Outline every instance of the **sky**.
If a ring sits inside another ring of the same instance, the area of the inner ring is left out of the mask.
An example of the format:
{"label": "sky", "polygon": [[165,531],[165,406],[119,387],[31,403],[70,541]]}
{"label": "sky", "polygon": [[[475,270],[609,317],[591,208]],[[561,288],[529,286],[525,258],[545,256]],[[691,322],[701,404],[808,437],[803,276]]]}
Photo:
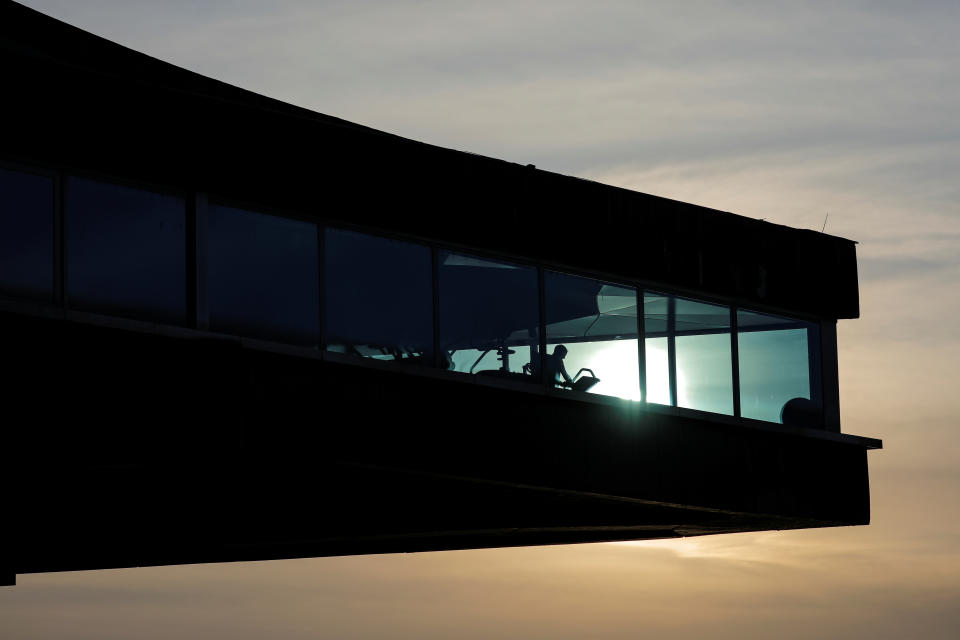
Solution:
{"label": "sky", "polygon": [[870,526],[718,536],[684,540],[388,555],[18,576],[18,586],[0,590],[0,635],[12,638],[435,638],[863,638],[960,638],[960,320],[960,2],[945,1],[643,1],[537,2],[229,0],[27,0],[23,4],[157,58],[262,94],[403,136],[802,228],[821,230],[858,241],[861,318],[838,323],[842,431],[884,439],[884,450],[869,453],[873,519]]}

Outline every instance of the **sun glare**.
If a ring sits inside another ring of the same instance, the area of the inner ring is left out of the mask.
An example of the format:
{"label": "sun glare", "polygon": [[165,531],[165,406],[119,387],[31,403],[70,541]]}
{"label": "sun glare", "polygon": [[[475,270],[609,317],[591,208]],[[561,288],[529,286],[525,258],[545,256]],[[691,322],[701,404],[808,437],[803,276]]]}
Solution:
{"label": "sun glare", "polygon": [[668,352],[665,338],[646,339],[645,345],[646,361],[646,383],[649,402],[670,405],[669,370]]}
{"label": "sun glare", "polygon": [[642,400],[639,384],[637,344],[635,340],[621,340],[607,343],[595,349],[591,357],[592,368],[601,380],[590,392],[617,397],[634,401]]}

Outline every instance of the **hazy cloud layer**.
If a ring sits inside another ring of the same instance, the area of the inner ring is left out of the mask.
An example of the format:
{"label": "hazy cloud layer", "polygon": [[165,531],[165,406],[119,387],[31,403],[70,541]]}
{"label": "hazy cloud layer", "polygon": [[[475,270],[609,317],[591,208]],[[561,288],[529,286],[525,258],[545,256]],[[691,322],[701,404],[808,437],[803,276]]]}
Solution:
{"label": "hazy cloud layer", "polygon": [[341,638],[633,638],[638,636],[684,638],[956,638],[960,633],[960,441],[957,437],[960,369],[960,118],[960,2],[407,2],[29,0],[28,5],[161,59],[295,104],[435,144],[463,149],[798,227],[821,228],[859,244],[862,319],[840,322],[841,405],[845,432],[885,438],[885,451],[870,453],[873,523],[869,527],[717,537],[677,542],[441,553],[31,576],[0,594],[0,618],[19,638],[318,637]]}

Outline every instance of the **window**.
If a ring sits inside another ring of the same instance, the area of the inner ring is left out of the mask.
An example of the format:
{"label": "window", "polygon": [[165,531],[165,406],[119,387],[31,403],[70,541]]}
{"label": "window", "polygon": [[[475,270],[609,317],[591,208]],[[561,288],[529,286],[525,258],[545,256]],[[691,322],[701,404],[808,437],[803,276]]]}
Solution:
{"label": "window", "polygon": [[54,253],[54,201],[53,180],[49,177],[22,172],[0,169],[0,293],[10,296],[37,299],[48,302],[53,301]]}
{"label": "window", "polygon": [[538,332],[539,323],[537,273],[534,268],[442,251],[439,256],[440,338],[444,367],[466,373],[539,383],[539,376],[532,375],[539,367],[538,347],[539,343]]}
{"label": "window", "polygon": [[186,318],[186,265],[185,200],[177,196],[74,177],[70,177],[67,183],[66,203],[67,253],[67,295],[70,306],[77,309],[183,325]]}
{"label": "window", "polygon": [[319,334],[319,256],[317,228],[315,224],[224,206],[211,204],[208,211],[206,264],[207,278],[206,290],[210,329],[217,331],[312,346],[317,346]]}
{"label": "window", "polygon": [[733,369],[730,330],[730,308],[656,293],[644,292],[646,378],[649,402],[674,405],[681,407],[731,415],[734,413],[733,400]]}
{"label": "window", "polygon": [[676,368],[676,384],[677,406],[711,412],[733,415],[733,388],[730,325],[730,308],[677,298],[675,302]]}
{"label": "window", "polygon": [[[553,271],[542,271],[542,293],[535,267],[479,257],[347,230],[324,230],[324,310],[320,310],[320,241],[318,224],[213,203],[201,213],[199,259],[201,318],[214,331],[317,347],[323,320],[328,351],[391,362],[434,365],[465,374],[525,382],[635,400],[701,411],[813,428],[823,426],[819,326],[811,322],[738,309],[734,325],[731,307],[651,291],[643,292],[643,389],[641,383],[637,290],[631,287]],[[64,184],[66,299],[72,308],[183,325],[187,314],[186,204],[180,196],[70,176]],[[0,295],[54,300],[54,179],[0,168]],[[540,330],[547,350],[541,354]],[[541,293],[545,318],[539,316]]]}
{"label": "window", "polygon": [[327,229],[325,243],[325,318],[328,350],[384,360],[433,365],[433,302],[431,250],[427,247],[348,231]]}
{"label": "window", "polygon": [[544,278],[547,355],[543,359],[546,372],[546,383],[550,386],[564,386],[564,371],[573,380],[573,388],[599,394],[635,400],[641,400],[639,378],[637,296],[636,290],[591,279],[546,271]]}
{"label": "window", "polygon": [[822,425],[821,404],[817,391],[820,385],[816,354],[819,349],[819,332],[815,324],[787,318],[740,310],[738,314],[738,340],[741,414],[745,417],[761,420],[813,427]]}
{"label": "window", "polygon": [[671,353],[673,349],[673,341],[668,338],[668,327],[669,309],[672,304],[670,297],[644,291],[645,363],[645,371],[647,402],[668,405],[673,405],[673,398],[670,369]]}

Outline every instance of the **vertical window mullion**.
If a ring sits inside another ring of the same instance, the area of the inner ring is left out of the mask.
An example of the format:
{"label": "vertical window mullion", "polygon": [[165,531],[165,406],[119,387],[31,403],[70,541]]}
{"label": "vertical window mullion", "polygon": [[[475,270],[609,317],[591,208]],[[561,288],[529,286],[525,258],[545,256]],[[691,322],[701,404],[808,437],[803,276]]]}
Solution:
{"label": "vertical window mullion", "polygon": [[431,264],[433,317],[433,363],[435,368],[447,368],[445,365],[447,358],[441,357],[440,310],[439,267],[439,251],[436,246],[431,246]]}
{"label": "vertical window mullion", "polygon": [[325,351],[327,344],[327,330],[326,297],[327,292],[326,273],[326,229],[323,225],[317,224],[318,263],[317,267],[318,273],[318,348],[321,352]]}
{"label": "vertical window mullion", "polygon": [[678,406],[677,387],[676,346],[676,298],[672,295],[668,297],[667,329],[668,337],[668,362],[669,372],[670,402],[671,406]]}
{"label": "vertical window mullion", "polygon": [[[551,382],[546,379],[546,374],[544,360],[547,350],[546,311],[545,277],[543,267],[537,266],[538,313],[539,315],[538,326],[539,335],[538,338],[538,345],[539,353],[533,367],[538,371],[538,376],[541,384],[546,385]],[[531,362],[533,362],[533,358],[531,353]]]}
{"label": "vertical window mullion", "polygon": [[646,373],[645,326],[645,318],[643,290],[639,286],[636,290],[637,310],[637,320],[639,383],[642,402],[647,403]]}
{"label": "vertical window mullion", "polygon": [[738,328],[737,319],[737,311],[736,307],[730,307],[731,346],[731,367],[734,417],[741,417],[740,379],[739,372]]}
{"label": "vertical window mullion", "polygon": [[820,335],[821,331],[816,331],[811,327],[807,327],[806,330],[808,353],[808,378],[810,385],[810,399],[817,404],[822,406],[824,394],[824,377],[822,374],[822,351]]}

